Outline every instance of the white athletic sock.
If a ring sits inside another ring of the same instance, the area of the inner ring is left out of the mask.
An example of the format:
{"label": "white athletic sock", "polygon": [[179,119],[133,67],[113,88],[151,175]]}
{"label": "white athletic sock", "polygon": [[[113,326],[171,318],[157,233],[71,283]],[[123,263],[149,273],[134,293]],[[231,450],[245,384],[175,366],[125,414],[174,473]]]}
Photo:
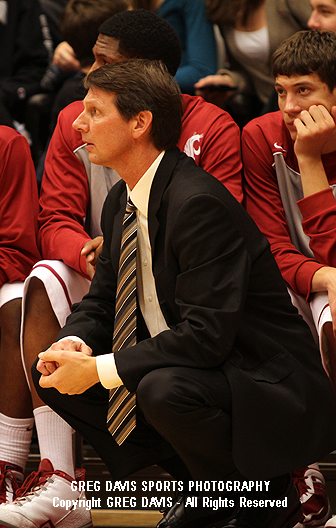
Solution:
{"label": "white athletic sock", "polygon": [[35,417],[35,424],[37,432],[41,460],[46,458],[50,460],[55,470],[61,470],[68,474],[74,478],[74,470],[72,450],[72,427],[66,422],[50,408],[47,406],[37,407],[33,412]]}
{"label": "white athletic sock", "polygon": [[34,422],[34,418],[26,418],[22,419],[10,417],[0,413],[0,460],[3,461],[14,464],[22,468],[22,472],[24,473],[25,467],[29,452]]}

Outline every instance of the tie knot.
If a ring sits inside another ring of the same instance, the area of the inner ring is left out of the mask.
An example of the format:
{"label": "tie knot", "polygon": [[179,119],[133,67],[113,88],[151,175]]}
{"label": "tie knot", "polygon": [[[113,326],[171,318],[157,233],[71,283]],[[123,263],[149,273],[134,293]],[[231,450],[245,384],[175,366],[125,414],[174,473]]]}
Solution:
{"label": "tie knot", "polygon": [[131,213],[135,211],[136,211],[136,206],[135,206],[130,198],[128,198],[126,206],[126,212]]}

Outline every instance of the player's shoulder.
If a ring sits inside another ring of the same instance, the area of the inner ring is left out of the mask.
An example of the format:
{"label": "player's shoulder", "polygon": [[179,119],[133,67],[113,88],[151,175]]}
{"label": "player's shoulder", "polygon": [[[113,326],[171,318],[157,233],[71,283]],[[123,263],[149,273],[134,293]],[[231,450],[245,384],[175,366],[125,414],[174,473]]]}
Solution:
{"label": "player's shoulder", "polygon": [[0,149],[3,154],[7,151],[13,153],[13,148],[15,151],[15,155],[20,156],[25,156],[23,155],[31,156],[30,149],[27,138],[21,134],[13,128],[1,124],[0,129]]}
{"label": "player's shoulder", "polygon": [[251,142],[259,144],[266,143],[270,148],[274,152],[280,151],[284,152],[291,148],[291,143],[290,135],[284,122],[281,112],[279,111],[265,114],[252,120],[243,128],[242,135],[242,141],[243,145]]}
{"label": "player's shoulder", "polygon": [[204,98],[199,96],[192,96],[187,94],[183,94],[183,102],[184,112],[182,122],[192,117],[204,123],[204,124],[208,121],[214,121],[218,119],[230,123],[235,123],[229,113],[215,105],[204,100]]}
{"label": "player's shoulder", "polygon": [[247,133],[248,134],[258,133],[258,131],[262,132],[266,137],[274,137],[279,135],[279,132],[282,132],[283,127],[284,123],[282,115],[280,111],[270,112],[255,118],[246,124],[243,130],[243,134]]}

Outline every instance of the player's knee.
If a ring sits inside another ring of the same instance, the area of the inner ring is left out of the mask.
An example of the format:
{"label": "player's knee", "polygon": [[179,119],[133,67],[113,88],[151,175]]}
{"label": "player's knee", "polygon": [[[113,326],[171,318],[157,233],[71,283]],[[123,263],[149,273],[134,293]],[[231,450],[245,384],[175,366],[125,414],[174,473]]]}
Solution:
{"label": "player's knee", "polygon": [[7,345],[11,342],[15,347],[20,341],[21,312],[21,298],[17,298],[10,301],[3,305],[0,309],[0,321],[1,337],[2,341],[6,341]]}
{"label": "player's knee", "polygon": [[27,289],[26,294],[26,311],[25,309],[27,315],[31,314],[35,312],[42,312],[50,304],[48,296],[44,285],[42,281],[36,277],[31,277],[29,280]]}

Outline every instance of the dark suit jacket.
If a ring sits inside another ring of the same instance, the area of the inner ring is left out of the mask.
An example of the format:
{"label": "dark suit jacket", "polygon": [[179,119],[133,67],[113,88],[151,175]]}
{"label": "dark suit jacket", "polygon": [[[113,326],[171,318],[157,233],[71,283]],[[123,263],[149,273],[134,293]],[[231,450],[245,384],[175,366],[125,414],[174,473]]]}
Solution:
{"label": "dark suit jacket", "polygon": [[[123,382],[130,391],[136,391],[139,381],[154,369],[172,366],[183,366],[201,369],[222,369],[228,379],[232,394],[233,455],[237,467],[243,474],[252,478],[272,477],[301,467],[320,459],[335,448],[335,415],[336,408],[334,391],[321,365],[320,356],[307,327],[290,302],[285,285],[265,239],[249,216],[222,184],[195,165],[192,160],[175,149],[166,153],[156,173],[150,195],[148,220],[153,262],[153,270],[160,306],[170,329],[152,338],[145,338],[140,329],[137,345],[115,353],[116,365]],[[78,334],[98,354],[111,353],[115,294],[121,234],[121,224],[125,209],[126,191],[124,182],[120,182],[110,191],[105,204],[102,219],[104,245],[89,294],[74,309],[59,337]]]}

